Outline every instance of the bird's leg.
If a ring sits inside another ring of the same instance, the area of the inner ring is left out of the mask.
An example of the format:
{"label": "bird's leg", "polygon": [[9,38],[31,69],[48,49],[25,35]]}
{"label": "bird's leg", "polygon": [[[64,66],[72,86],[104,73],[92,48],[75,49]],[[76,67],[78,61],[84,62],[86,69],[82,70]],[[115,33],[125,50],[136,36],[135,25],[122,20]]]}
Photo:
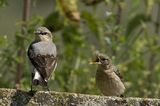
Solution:
{"label": "bird's leg", "polygon": [[49,90],[50,92],[50,90],[48,86],[48,83],[46,88],[48,92]]}
{"label": "bird's leg", "polygon": [[30,88],[30,92],[33,92],[33,83],[32,82],[34,75],[32,72],[31,79],[31,83]]}
{"label": "bird's leg", "polygon": [[33,88],[33,84],[32,79],[33,81],[34,74],[32,72],[32,74],[31,77],[32,75],[31,80],[30,89],[29,93],[32,97],[34,95]]}
{"label": "bird's leg", "polygon": [[30,91],[30,92],[34,91],[32,89],[32,84],[31,82]]}
{"label": "bird's leg", "polygon": [[43,87],[45,91],[50,91],[48,85],[48,81],[47,80],[43,80],[42,83],[43,83]]}
{"label": "bird's leg", "polygon": [[47,91],[51,91],[50,90],[48,86],[48,82],[46,82],[46,87],[45,87]]}
{"label": "bird's leg", "polygon": [[49,93],[50,91],[49,87],[48,86],[48,85],[44,87],[45,91],[45,93]]}
{"label": "bird's leg", "polygon": [[45,79],[44,82],[45,82],[46,90],[49,91],[50,91],[48,85],[48,80]]}

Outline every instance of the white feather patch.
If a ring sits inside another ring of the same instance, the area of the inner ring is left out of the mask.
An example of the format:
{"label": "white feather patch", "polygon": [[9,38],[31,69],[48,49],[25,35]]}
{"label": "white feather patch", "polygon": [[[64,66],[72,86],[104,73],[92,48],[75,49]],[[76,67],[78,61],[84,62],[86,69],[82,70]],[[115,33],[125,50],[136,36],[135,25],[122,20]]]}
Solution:
{"label": "white feather patch", "polygon": [[38,71],[36,70],[35,69],[34,81],[35,79],[40,80],[41,77]]}

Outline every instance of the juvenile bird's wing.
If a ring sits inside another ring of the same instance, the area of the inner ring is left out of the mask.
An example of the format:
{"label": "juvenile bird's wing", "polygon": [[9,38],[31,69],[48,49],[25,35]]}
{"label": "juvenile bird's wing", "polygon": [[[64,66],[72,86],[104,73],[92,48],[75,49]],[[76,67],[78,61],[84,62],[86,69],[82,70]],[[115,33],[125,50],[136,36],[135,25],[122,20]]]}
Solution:
{"label": "juvenile bird's wing", "polygon": [[123,83],[124,81],[123,76],[121,75],[118,69],[114,66],[114,73],[120,78]]}
{"label": "juvenile bird's wing", "polygon": [[43,79],[48,80],[48,79],[53,71],[56,67],[57,63],[57,57],[54,56],[56,55],[49,53],[51,54],[43,54],[39,53],[41,54],[36,53],[33,47],[31,46],[30,45],[28,52],[28,56],[30,60],[34,67],[38,70],[40,74]]}

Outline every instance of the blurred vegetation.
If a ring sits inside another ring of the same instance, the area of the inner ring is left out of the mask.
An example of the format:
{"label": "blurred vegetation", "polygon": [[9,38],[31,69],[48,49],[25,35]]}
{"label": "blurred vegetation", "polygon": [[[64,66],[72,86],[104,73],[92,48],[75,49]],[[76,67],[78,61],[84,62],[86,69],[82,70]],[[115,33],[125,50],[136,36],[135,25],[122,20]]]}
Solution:
{"label": "blurred vegetation", "polygon": [[[125,96],[153,97],[160,97],[160,30],[160,0],[133,0],[135,1],[120,0],[56,0],[56,4],[52,12],[46,18],[39,15],[30,17],[29,21],[26,22],[27,28],[26,30],[27,36],[22,36],[21,29],[17,31],[12,35],[14,39],[10,39],[5,35],[0,35],[0,70],[0,87],[7,87],[11,88],[15,87],[16,65],[22,61],[24,65],[21,83],[21,89],[28,90],[30,89],[30,74],[26,52],[29,45],[33,38],[34,38],[33,33],[34,28],[39,25],[43,25],[49,28],[53,33],[54,37],[53,41],[56,43],[58,50],[58,66],[49,83],[50,89],[58,91],[74,92],[90,94],[100,94],[100,91],[96,88],[95,80],[96,66],[89,65],[89,60],[93,57],[96,50],[98,50],[110,56],[124,77],[126,88]],[[7,6],[10,2],[5,0],[0,0],[0,7]],[[17,56],[17,50],[21,49],[26,53],[21,57]],[[20,26],[24,22],[19,22]],[[40,1],[34,1],[35,4]]]}

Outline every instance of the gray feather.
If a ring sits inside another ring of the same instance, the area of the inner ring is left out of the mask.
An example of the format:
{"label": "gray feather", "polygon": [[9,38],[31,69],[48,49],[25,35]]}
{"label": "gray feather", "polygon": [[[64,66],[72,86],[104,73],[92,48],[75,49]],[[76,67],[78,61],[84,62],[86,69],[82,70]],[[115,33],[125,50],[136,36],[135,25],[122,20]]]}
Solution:
{"label": "gray feather", "polygon": [[30,60],[33,65],[39,72],[43,80],[48,80],[48,79],[55,68],[55,67],[57,63],[57,54],[56,47],[54,43],[49,41],[49,42],[42,41],[40,42],[33,42],[30,46],[28,50],[28,56]]}
{"label": "gray feather", "polygon": [[57,53],[55,44],[53,42],[49,41],[50,42],[40,42],[34,43],[30,46],[32,46],[32,49],[35,55],[41,54],[42,55],[54,55],[56,58]]}

